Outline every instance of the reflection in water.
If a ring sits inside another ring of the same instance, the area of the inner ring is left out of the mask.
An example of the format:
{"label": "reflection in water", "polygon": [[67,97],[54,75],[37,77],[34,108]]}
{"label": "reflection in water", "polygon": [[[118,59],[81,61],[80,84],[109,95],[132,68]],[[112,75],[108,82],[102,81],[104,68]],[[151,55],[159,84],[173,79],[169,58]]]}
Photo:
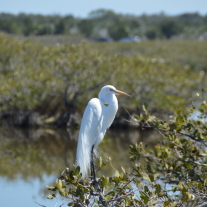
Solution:
{"label": "reflection in water", "polygon": [[[14,179],[20,175],[24,179],[32,177],[40,177],[43,173],[48,175],[56,173],[58,174],[62,172],[65,167],[72,167],[75,161],[75,157],[78,133],[78,130],[50,129],[9,129],[5,128],[0,130],[0,143],[1,141],[0,150],[1,154],[0,167],[0,175],[5,176],[9,179]],[[109,130],[99,147],[100,156],[102,156],[105,161],[110,157],[111,157],[114,168],[120,168],[120,166],[129,166],[129,161],[128,146],[131,144],[142,141],[152,147],[160,137],[156,134],[148,131],[129,130],[118,130],[120,131]],[[107,165],[105,171],[109,173],[113,173],[110,165]],[[17,170],[14,174],[14,169],[19,169]]]}
{"label": "reflection in water", "polygon": [[[15,179],[19,174],[24,179],[32,177],[40,177],[44,173],[48,175],[55,173],[60,173],[62,169],[66,166],[70,166],[74,159],[75,150],[76,146],[76,141],[71,135],[71,140],[66,130],[37,129],[27,129],[23,130],[17,129],[2,129],[0,133],[0,140],[1,144],[0,149],[2,160],[1,158],[0,165],[0,175],[5,176],[9,179]],[[14,169],[19,169],[15,172],[14,174]]]}
{"label": "reflection in water", "polygon": [[[52,175],[59,176],[62,171],[67,167],[72,167],[75,161],[76,148],[78,135],[78,130],[68,129],[23,129],[25,130],[20,129],[0,128],[0,173],[0,178],[11,182],[13,180],[14,182],[20,179],[26,182],[32,182],[33,179],[43,179],[43,175],[48,177]],[[151,147],[159,141],[160,137],[158,134],[147,131],[140,131],[133,129],[129,130],[108,130],[105,137],[99,147],[99,152],[105,162],[111,157],[113,168],[108,164],[99,172],[98,176],[102,175],[109,176],[113,175],[115,169],[120,170],[121,166],[130,167],[128,148],[129,145],[141,141],[147,144]],[[40,190],[42,194],[48,194],[44,188],[44,186],[51,183],[43,183],[43,188]]]}

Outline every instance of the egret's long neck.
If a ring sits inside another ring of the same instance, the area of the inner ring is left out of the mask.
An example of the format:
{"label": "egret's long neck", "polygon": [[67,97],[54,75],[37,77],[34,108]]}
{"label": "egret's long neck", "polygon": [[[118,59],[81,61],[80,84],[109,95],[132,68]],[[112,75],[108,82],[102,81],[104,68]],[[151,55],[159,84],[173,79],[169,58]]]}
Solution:
{"label": "egret's long neck", "polygon": [[[108,94],[101,97],[100,95],[99,98],[100,102],[101,100],[102,112],[102,119],[103,119],[102,123],[102,127],[101,131],[104,135],[107,129],[110,127],[115,117],[116,113],[118,109],[118,102],[116,96],[113,94]],[[97,142],[96,147],[100,143],[102,139],[98,139]]]}

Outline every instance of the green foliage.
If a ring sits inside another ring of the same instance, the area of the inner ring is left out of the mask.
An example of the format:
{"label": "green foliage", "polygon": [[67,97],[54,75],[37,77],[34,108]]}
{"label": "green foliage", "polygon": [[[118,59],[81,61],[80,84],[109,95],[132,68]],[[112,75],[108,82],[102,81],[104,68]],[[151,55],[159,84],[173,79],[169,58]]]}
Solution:
{"label": "green foliage", "polygon": [[146,37],[150,40],[155,39],[158,37],[159,37],[159,29],[155,27],[150,27],[150,29],[149,27],[145,33]]}
{"label": "green foliage", "polygon": [[164,36],[165,37],[169,39],[170,38],[174,35],[178,34],[179,33],[179,29],[175,22],[171,20],[167,20],[169,21],[163,21],[160,26],[160,30],[161,32]]}
{"label": "green foliage", "polygon": [[127,180],[130,179],[129,176],[123,169],[123,173],[121,176],[118,172],[114,177],[110,177],[110,178],[102,176],[99,180],[95,182],[83,180],[81,179],[80,168],[78,167],[73,170],[67,168],[61,176],[60,178],[57,178],[54,186],[46,186],[48,190],[53,191],[53,193],[54,194],[49,195],[47,199],[51,199],[58,196],[54,192],[57,191],[61,196],[66,197],[67,203],[68,201],[68,206],[96,206],[94,205],[101,206],[118,206],[133,205],[138,202],[132,199],[134,197],[133,188],[130,182],[133,180]]}
{"label": "green foliage", "polygon": [[[191,50],[186,50],[191,43],[195,50],[199,52],[195,59],[195,65],[203,70],[202,65],[198,65],[202,59],[205,63],[204,57],[206,53],[205,47],[205,43],[188,42],[184,43],[176,42],[143,42],[138,45],[124,44],[102,44],[100,49],[98,44],[61,45],[55,46],[45,46],[28,40],[23,41],[1,34],[0,37],[0,79],[1,83],[0,90],[0,97],[1,111],[15,108],[24,109],[33,109],[41,104],[46,100],[62,96],[68,84],[67,96],[69,100],[75,104],[81,106],[85,106],[88,100],[96,95],[103,84],[110,84],[114,85],[118,88],[130,93],[132,96],[131,101],[120,98],[120,104],[124,104],[127,108],[136,108],[138,104],[147,102],[150,108],[172,111],[178,106],[185,111],[188,101],[192,99],[192,94],[200,88],[205,88],[205,73],[198,68],[191,68],[187,57],[191,54]],[[172,47],[177,48],[177,51],[171,51]],[[175,61],[179,55],[179,62]],[[185,49],[185,53],[182,53],[182,49]],[[128,55],[125,56],[125,50]],[[156,49],[156,54],[153,49]],[[142,54],[139,53],[142,49]]]}
{"label": "green foliage", "polygon": [[[201,114],[197,117],[195,121],[186,117],[179,110],[177,113],[172,119],[167,122],[166,121],[158,120],[150,115],[148,111],[144,106],[143,110],[143,114],[136,118],[137,122],[141,124],[142,128],[151,126],[154,129],[158,130],[163,137],[162,141],[154,147],[154,150],[149,150],[141,143],[135,145],[130,147],[131,160],[135,162],[139,159],[139,163],[134,167],[135,173],[138,177],[142,177],[146,180],[151,181],[156,187],[155,193],[160,194],[165,197],[165,202],[168,201],[166,206],[173,205],[175,202],[178,206],[183,203],[187,203],[191,202],[191,206],[194,206],[205,201],[206,182],[207,178],[206,174],[207,166],[206,154],[207,138],[206,140],[207,130],[206,123],[203,118],[207,116],[207,104],[205,102],[200,105],[199,110],[203,109]],[[163,182],[168,185],[166,189],[162,188],[157,188],[160,182]],[[191,113],[195,113],[196,109],[192,106]]]}
{"label": "green foliage", "polygon": [[93,31],[93,24],[91,20],[89,19],[83,19],[78,23],[78,27],[81,33],[85,35],[86,37],[90,37]]}
{"label": "green foliage", "polygon": [[13,21],[8,20],[4,20],[0,19],[0,27],[1,31],[11,34],[9,33],[17,33],[17,31],[15,31],[15,25],[11,22]]}
{"label": "green foliage", "polygon": [[110,27],[109,28],[109,33],[110,37],[111,37],[115,40],[117,41],[121,39],[122,38],[127,37],[129,34],[124,24],[123,23],[119,23]]}
{"label": "green foliage", "polygon": [[[116,171],[112,177],[102,177],[95,182],[94,181],[82,180],[79,167],[72,170],[67,168],[56,181],[54,186],[46,186],[52,193],[48,198],[59,198],[58,193],[65,198],[69,206],[154,206],[158,205],[163,206],[196,206],[206,201],[207,180],[207,176],[206,172],[207,168],[207,155],[206,151],[207,141],[207,130],[206,123],[203,118],[207,118],[207,105],[204,101],[199,108],[200,114],[195,120],[190,119],[178,111],[174,117],[167,121],[160,120],[149,114],[147,103],[143,107],[143,112],[140,116],[136,116],[134,120],[136,125],[142,125],[142,128],[151,128],[158,131],[162,135],[163,139],[151,150],[144,146],[142,142],[130,146],[130,157],[132,165],[132,169],[128,172],[124,167],[121,172]],[[190,112],[194,113],[196,109],[193,106]]]}
{"label": "green foliage", "polygon": [[64,19],[62,19],[58,21],[55,25],[55,34],[64,34],[66,31],[66,24]]}
{"label": "green foliage", "polygon": [[27,36],[31,34],[34,33],[35,28],[34,27],[33,20],[31,18],[27,17],[23,20],[24,30],[23,28],[23,33],[26,37]]}
{"label": "green foliage", "polygon": [[39,25],[36,30],[35,33],[37,35],[44,35],[53,34],[54,32],[54,28],[49,24],[45,24],[43,25]]}
{"label": "green foliage", "polygon": [[201,71],[206,72],[207,58],[206,60],[207,53],[207,49],[206,41],[197,41],[181,40],[183,41],[175,40],[164,40],[160,41],[156,40],[157,41],[143,41],[138,43],[140,44],[128,43],[129,44],[123,43],[116,44],[111,43],[110,46],[107,44],[94,44],[95,48],[102,48],[102,50],[108,54],[113,55],[114,53],[118,54],[131,56],[132,55],[139,55],[145,57],[151,58],[154,62],[158,61],[163,62],[167,60],[172,62],[172,64],[177,64],[188,67],[195,71]]}
{"label": "green foliage", "polygon": [[[89,50],[90,46],[86,44],[75,46],[70,46],[68,45],[56,47],[47,47],[27,41],[21,42],[16,39],[7,37],[5,35],[1,35],[1,57],[0,61],[1,67],[1,76],[0,78],[3,84],[1,86],[1,100],[5,108],[4,102],[8,103],[6,107],[12,107],[16,106],[21,108],[28,107],[29,109],[33,108],[43,101],[52,96],[62,96],[63,93],[67,84],[71,86],[68,94],[71,99],[76,98],[81,91],[91,87],[101,82],[114,73],[109,74],[109,71],[104,71],[108,64],[106,59],[108,59],[112,70],[115,66],[112,62],[112,57],[110,61],[107,56],[96,50]],[[82,102],[88,94],[84,93]],[[92,75],[96,72],[96,76]],[[85,80],[90,79],[90,82]],[[95,95],[92,92],[91,95]]]}
{"label": "green foliage", "polygon": [[[17,15],[14,15],[6,13],[0,13],[0,31],[15,34],[22,34],[26,36],[31,35],[61,34],[67,34],[71,31],[76,34],[80,33],[87,37],[98,37],[109,36],[117,40],[123,37],[134,36],[139,36],[142,38],[154,39],[166,38],[185,38],[196,39],[205,36],[206,26],[206,16],[199,15],[198,13],[186,13],[174,16],[169,16],[162,13],[154,15],[143,15],[139,16],[131,15],[118,14],[111,10],[103,9],[99,9],[90,12],[87,19],[83,19],[77,18],[71,15],[62,16],[58,15],[53,15],[27,14],[21,13]],[[105,34],[103,35],[103,30],[105,30]]]}

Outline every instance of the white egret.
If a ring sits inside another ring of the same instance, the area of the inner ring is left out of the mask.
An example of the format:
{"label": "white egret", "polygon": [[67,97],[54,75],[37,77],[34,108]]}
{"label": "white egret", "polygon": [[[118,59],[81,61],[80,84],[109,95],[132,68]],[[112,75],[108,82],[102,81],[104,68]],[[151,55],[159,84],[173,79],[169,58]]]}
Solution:
{"label": "white egret", "polygon": [[90,169],[94,180],[95,180],[95,171],[94,167],[93,154],[104,137],[106,131],[111,125],[115,117],[116,113],[118,109],[118,103],[117,99],[115,95],[119,95],[120,94],[130,96],[126,93],[116,89],[114,86],[108,85],[102,88],[98,94],[98,98],[94,98],[90,100],[84,112],[81,125],[78,139],[78,143],[76,157],[76,166],[80,166],[80,170],[83,178],[87,177],[88,170]]}

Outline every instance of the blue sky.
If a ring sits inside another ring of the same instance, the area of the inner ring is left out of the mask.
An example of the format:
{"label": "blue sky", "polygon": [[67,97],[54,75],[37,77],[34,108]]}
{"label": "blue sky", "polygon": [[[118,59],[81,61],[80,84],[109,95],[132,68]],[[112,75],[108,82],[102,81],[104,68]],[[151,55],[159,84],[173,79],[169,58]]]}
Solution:
{"label": "blue sky", "polygon": [[101,8],[110,9],[118,13],[139,15],[144,13],[147,14],[153,14],[163,12],[170,15],[174,15],[189,12],[198,12],[203,15],[207,14],[207,0],[0,0],[0,12],[7,12],[17,14],[21,12],[27,13],[54,14],[66,15],[67,14],[72,14],[77,17],[86,17],[90,11],[95,10]]}

